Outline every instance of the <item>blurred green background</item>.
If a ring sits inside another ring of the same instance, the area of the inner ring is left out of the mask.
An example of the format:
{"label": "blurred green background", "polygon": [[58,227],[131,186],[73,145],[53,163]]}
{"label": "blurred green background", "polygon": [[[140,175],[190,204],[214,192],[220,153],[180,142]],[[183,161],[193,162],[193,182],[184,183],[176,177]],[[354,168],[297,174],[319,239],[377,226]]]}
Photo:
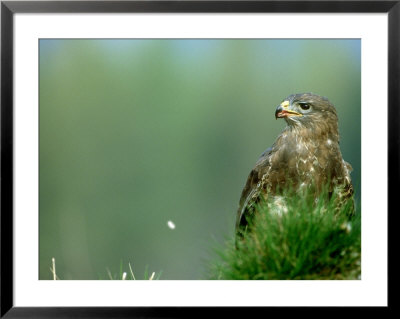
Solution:
{"label": "blurred green background", "polygon": [[[248,174],[261,153],[272,144],[286,124],[274,118],[275,107],[291,93],[312,92],[328,97],[338,110],[342,154],[353,167],[352,177],[359,199],[361,171],[361,40],[126,40],[57,40],[43,39],[39,41],[40,51],[40,164],[39,176],[40,198],[40,252],[39,279],[51,279],[51,257],[56,258],[57,274],[61,279],[107,279],[107,267],[111,273],[119,272],[122,260],[125,272],[130,261],[137,278],[142,278],[147,265],[150,273],[162,271],[161,279],[207,279],[207,263],[214,246],[233,236],[237,205]],[[169,219],[176,224],[175,230],[166,226]]]}

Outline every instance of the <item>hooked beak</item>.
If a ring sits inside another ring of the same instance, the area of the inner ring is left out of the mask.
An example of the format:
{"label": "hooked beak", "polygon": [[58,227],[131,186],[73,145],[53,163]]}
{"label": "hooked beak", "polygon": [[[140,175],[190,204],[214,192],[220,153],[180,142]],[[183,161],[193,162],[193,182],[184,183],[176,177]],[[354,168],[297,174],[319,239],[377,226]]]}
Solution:
{"label": "hooked beak", "polygon": [[275,114],[275,118],[284,118],[294,116],[302,116],[302,114],[291,110],[289,108],[290,104],[289,101],[283,101],[276,109]]}

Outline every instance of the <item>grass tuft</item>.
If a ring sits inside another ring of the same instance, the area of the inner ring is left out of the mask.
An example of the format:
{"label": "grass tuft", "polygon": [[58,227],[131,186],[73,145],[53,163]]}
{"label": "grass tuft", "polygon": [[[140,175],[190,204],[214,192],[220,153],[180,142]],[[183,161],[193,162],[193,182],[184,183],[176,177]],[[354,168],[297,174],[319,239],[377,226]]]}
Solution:
{"label": "grass tuft", "polygon": [[352,212],[352,202],[337,209],[338,196],[334,194],[331,198],[324,193],[316,202],[312,196],[297,193],[284,195],[286,207],[285,212],[275,211],[263,203],[257,206],[255,215],[250,221],[249,230],[245,232],[242,239],[228,241],[225,246],[216,248],[217,255],[210,268],[210,279],[237,280],[289,280],[360,279],[361,273],[361,211]]}
{"label": "grass tuft", "polygon": [[[128,264],[128,271],[126,271],[125,272],[123,263],[121,260],[120,265],[119,274],[112,274],[111,272],[107,267],[108,278],[111,280],[137,280],[137,279],[134,274],[133,269],[133,268],[130,262]],[[148,265],[146,265],[143,277],[143,278],[140,279],[147,280],[159,280],[161,276],[162,272],[163,271],[157,272],[159,273],[153,272],[150,274],[148,269]]]}
{"label": "grass tuft", "polygon": [[[129,271],[124,271],[124,266],[122,260],[120,263],[119,273],[117,274],[112,274],[109,268],[106,268],[107,276],[109,280],[137,280],[134,274],[133,269],[130,262],[128,263]],[[149,275],[148,270],[148,266],[146,266],[143,278],[145,280],[159,280],[161,276],[162,272],[163,271],[157,272],[159,273],[153,272]],[[60,280],[56,273],[56,268],[55,259],[53,256],[52,261],[52,265],[50,268],[50,270],[52,274],[53,280]],[[101,281],[103,279],[101,275],[97,275]]]}

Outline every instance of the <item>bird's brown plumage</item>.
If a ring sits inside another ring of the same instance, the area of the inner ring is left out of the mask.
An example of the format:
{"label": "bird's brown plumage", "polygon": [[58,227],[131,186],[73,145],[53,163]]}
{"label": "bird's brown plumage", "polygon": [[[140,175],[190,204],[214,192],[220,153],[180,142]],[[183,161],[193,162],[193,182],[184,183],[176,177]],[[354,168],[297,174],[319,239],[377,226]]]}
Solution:
{"label": "bird's brown plumage", "polygon": [[236,230],[239,234],[247,227],[247,220],[254,212],[254,205],[263,197],[268,205],[277,209],[285,210],[285,200],[282,196],[281,190],[288,188],[300,190],[314,184],[316,197],[324,186],[328,186],[330,192],[337,192],[342,199],[338,206],[350,199],[352,202],[353,188],[350,177],[351,166],[343,160],[339,145],[338,120],[335,108],[326,98],[310,93],[289,95],[277,108],[275,114],[276,118],[284,118],[288,124],[271,147],[263,153],[250,173],[240,199],[236,223]]}

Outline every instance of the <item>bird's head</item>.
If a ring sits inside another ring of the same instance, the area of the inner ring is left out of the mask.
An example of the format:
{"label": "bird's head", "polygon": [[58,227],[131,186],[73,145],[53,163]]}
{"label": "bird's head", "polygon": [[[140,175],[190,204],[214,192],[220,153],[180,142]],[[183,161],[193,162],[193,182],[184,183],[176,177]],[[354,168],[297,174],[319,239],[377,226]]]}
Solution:
{"label": "bird's head", "polygon": [[332,130],[337,130],[337,123],[338,121],[336,111],[333,105],[324,97],[310,93],[303,93],[301,94],[294,94],[289,96],[276,108],[275,115],[276,119],[281,118],[285,119],[289,126],[297,126],[310,128],[312,129],[318,126],[324,127],[329,126]]}

